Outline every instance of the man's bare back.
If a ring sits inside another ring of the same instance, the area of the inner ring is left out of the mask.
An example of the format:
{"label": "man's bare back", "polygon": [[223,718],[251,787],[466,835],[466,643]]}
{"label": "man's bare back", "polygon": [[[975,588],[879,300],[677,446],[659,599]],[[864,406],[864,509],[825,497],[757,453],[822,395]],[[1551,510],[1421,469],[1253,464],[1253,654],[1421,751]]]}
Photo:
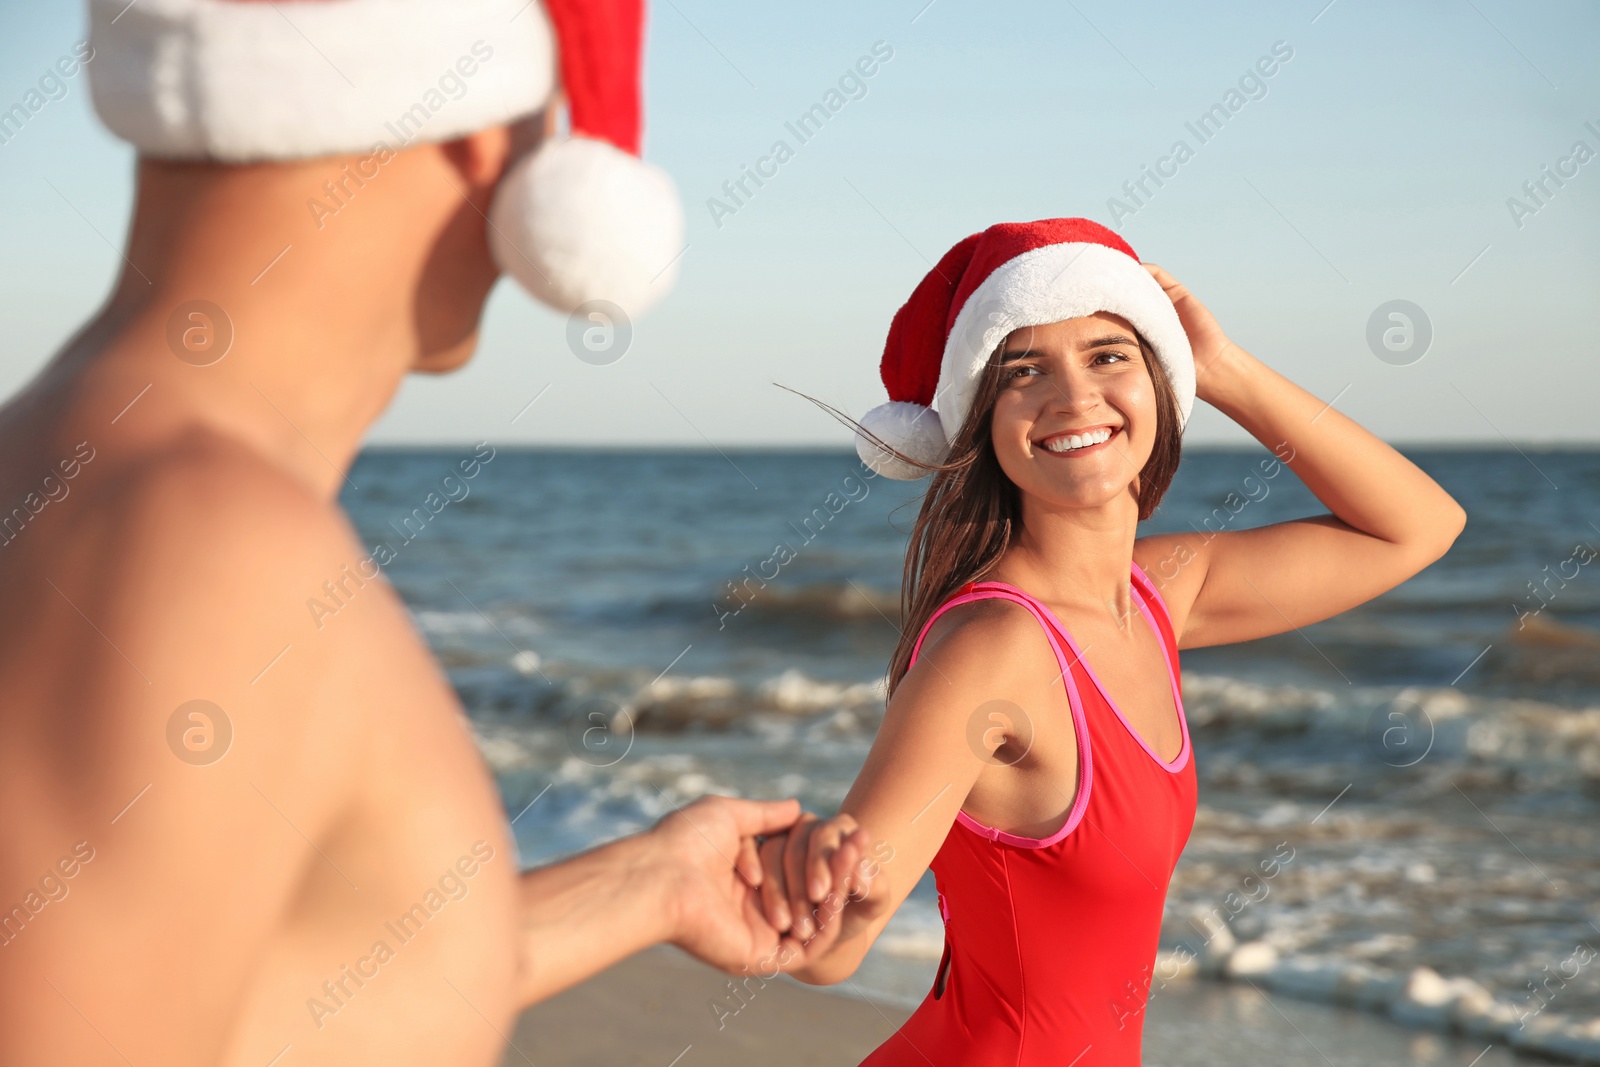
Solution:
{"label": "man's bare back", "polygon": [[[771,954],[780,938],[759,912],[756,837],[793,823],[798,805],[707,798],[648,831],[540,871],[520,873],[503,808],[452,689],[335,500],[364,433],[408,371],[452,369],[471,354],[482,304],[494,281],[481,212],[518,139],[505,127],[400,153],[339,227],[309,241],[301,200],[338,160],[244,168],[143,162],[125,273],[107,306],[0,415],[0,781],[0,953],[0,1063],[492,1064],[517,1010],[650,944],[667,940],[732,971]],[[223,354],[180,351],[188,325],[230,338]],[[336,615],[307,610],[330,584],[340,595]],[[285,242],[303,245],[264,276],[258,270]],[[214,310],[192,320],[197,294]]]}
{"label": "man's bare back", "polygon": [[[159,396],[146,396],[113,426],[68,413],[55,433],[30,439],[14,418],[0,425],[0,448],[8,457],[3,499],[25,499],[27,470],[44,470],[70,436],[92,448],[65,496],[41,510],[0,552],[0,587],[10,608],[0,626],[5,736],[0,786],[30,818],[5,822],[3,886],[27,885],[84,841],[93,855],[66,884],[69,893],[26,920],[9,922],[0,979],[4,1000],[43,1025],[1,1036],[7,1062],[94,1062],[113,1047],[136,1062],[185,1062],[173,1044],[190,1043],[194,1061],[263,1064],[292,1044],[299,1062],[491,1062],[516,992],[512,928],[517,864],[500,806],[454,698],[386,582],[373,577],[319,630],[304,603],[368,555],[336,510],[236,444],[200,429],[140,427],[165,420]],[[170,1019],[151,1047],[126,1047],[110,1035],[137,1032],[148,1019]],[[48,982],[20,981],[36,969]]]}

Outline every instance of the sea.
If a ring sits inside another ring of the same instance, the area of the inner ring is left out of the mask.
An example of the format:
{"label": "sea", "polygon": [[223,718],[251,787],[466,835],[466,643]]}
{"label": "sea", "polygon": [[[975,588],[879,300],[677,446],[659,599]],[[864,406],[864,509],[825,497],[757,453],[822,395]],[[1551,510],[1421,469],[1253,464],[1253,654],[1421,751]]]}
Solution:
{"label": "sea", "polygon": [[[1600,1058],[1600,460],[1600,451],[1403,448],[1468,511],[1468,525],[1448,555],[1396,588],[1332,619],[1251,642],[1182,652],[1182,691],[1200,789],[1196,822],[1169,889],[1158,962],[1145,995],[1154,1019],[1165,995],[1177,1006],[1196,982],[1382,1015],[1398,1025],[1466,1035],[1567,1059]],[[518,449],[490,444],[426,449],[369,448],[360,455],[341,499],[364,539],[394,549],[385,571],[448,673],[503,795],[524,866],[536,866],[641,828],[702,794],[800,798],[809,811],[833,813],[863,761],[883,712],[885,668],[899,635],[899,584],[907,538],[926,485],[872,477],[851,451]],[[1266,448],[1189,448],[1169,493],[1139,534],[1245,529],[1328,511]],[[892,920],[853,982],[871,997],[911,1007],[927,993],[941,951],[942,933],[929,874]]]}

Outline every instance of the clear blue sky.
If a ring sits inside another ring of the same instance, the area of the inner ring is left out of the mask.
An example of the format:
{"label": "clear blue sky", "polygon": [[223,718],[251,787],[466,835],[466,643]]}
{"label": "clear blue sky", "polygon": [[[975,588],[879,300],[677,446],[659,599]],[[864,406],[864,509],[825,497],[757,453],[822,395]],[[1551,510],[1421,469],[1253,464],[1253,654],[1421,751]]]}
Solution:
{"label": "clear blue sky", "polygon": [[[1207,302],[1236,341],[1392,442],[1598,442],[1600,267],[1600,157],[1587,163],[1518,227],[1506,202],[1583,142],[1600,154],[1600,7],[1584,0],[1525,6],[1506,0],[1445,0],[1397,5],[1355,0],[1223,4],[977,3],[967,0],[770,4],[661,0],[651,8],[646,154],[674,174],[686,205],[690,243],[675,294],[637,324],[632,350],[610,367],[585,364],[567,351],[564,322],[504,281],[489,305],[482,351],[466,370],[444,379],[413,379],[376,429],[373,440],[636,444],[846,444],[847,431],[772,381],[784,382],[858,415],[883,398],[876,365],[891,315],[938,256],[963,235],[998,221],[1076,214],[1113,222],[1109,200],[1183,138],[1195,153],[1119,228],[1143,258],[1163,263]],[[114,274],[129,205],[132,152],[98,127],[81,75],[0,151],[0,196],[5,206],[0,394],[18,387],[100,302]],[[783,125],[815,103],[879,40],[894,57],[737,212],[716,224],[706,201],[787,133]],[[0,8],[0,110],[17,101],[85,31],[81,4],[53,3]],[[1392,298],[1420,304],[1434,325],[1433,345],[1421,361],[1399,366],[1376,358],[1365,340],[1369,315]],[[1294,52],[1205,145],[1187,128],[1281,41]],[[1244,431],[1200,403],[1186,441],[1241,443]],[[510,417],[547,383],[550,391],[513,426]]]}

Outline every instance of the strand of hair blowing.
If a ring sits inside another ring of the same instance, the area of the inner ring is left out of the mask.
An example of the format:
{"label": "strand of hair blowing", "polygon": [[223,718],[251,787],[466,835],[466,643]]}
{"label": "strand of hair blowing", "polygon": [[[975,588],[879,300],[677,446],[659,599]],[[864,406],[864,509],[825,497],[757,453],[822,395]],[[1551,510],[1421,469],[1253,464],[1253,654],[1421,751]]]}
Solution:
{"label": "strand of hair blowing", "polygon": [[889,697],[908,671],[915,640],[926,621],[954,590],[988,572],[1003,554],[1021,520],[1019,491],[1001,469],[993,448],[991,431],[993,408],[999,390],[1000,363],[992,356],[976,391],[969,414],[952,444],[945,464],[932,468],[935,472],[910,535],[902,576],[901,601],[902,630],[888,669]]}
{"label": "strand of hair blowing", "polygon": [[[890,698],[907,672],[917,637],[933,614],[961,585],[981,579],[999,561],[1021,523],[1021,497],[1016,485],[1005,475],[994,452],[991,433],[993,409],[1001,387],[1001,343],[991,355],[976,390],[970,411],[942,464],[928,464],[899,452],[848,416],[822,401],[807,397],[889,453],[934,474],[909,538],[902,578],[902,632],[888,668],[888,694]],[[1151,455],[1135,482],[1140,522],[1151,516],[1169,488],[1182,456],[1178,402],[1164,368],[1140,336],[1141,354],[1154,386],[1157,416],[1156,438]]]}

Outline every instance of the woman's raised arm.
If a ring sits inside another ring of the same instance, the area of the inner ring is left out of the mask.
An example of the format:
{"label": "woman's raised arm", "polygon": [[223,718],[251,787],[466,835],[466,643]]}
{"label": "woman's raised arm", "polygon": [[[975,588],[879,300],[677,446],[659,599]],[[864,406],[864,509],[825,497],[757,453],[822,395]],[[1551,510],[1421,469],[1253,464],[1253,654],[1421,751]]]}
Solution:
{"label": "woman's raised arm", "polygon": [[1229,341],[1207,309],[1163,268],[1146,264],[1173,302],[1194,349],[1198,396],[1226,414],[1275,453],[1332,513],[1238,531],[1169,534],[1140,538],[1133,555],[1160,588],[1173,617],[1181,648],[1241,642],[1321,621],[1363,603],[1396,586],[1444,555],[1464,527],[1467,517],[1460,505],[1421,469],[1371,432]]}

